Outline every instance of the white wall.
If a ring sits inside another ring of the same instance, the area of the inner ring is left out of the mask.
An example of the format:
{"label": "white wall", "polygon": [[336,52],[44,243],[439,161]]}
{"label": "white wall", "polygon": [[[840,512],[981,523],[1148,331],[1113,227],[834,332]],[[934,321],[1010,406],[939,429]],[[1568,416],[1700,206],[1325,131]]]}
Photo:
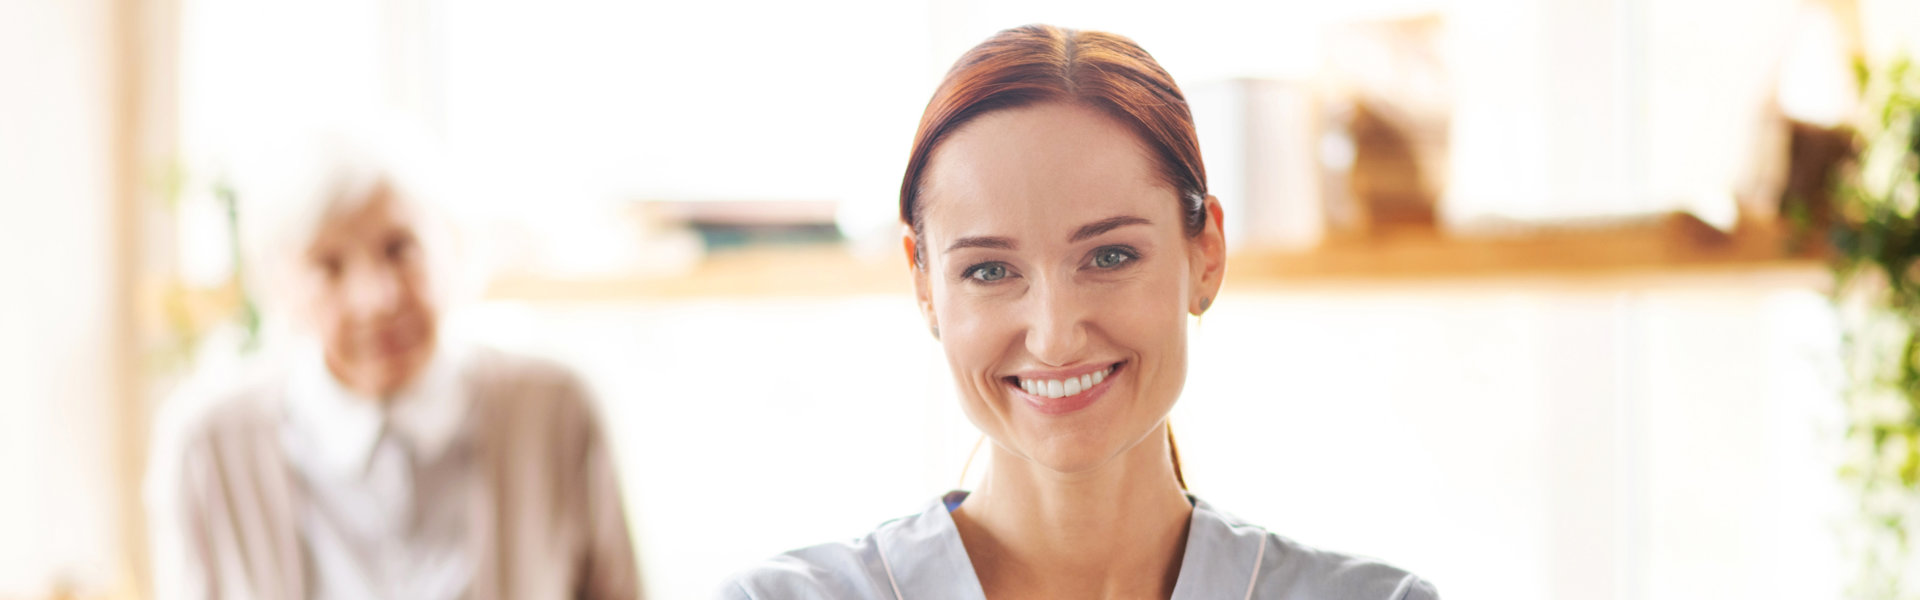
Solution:
{"label": "white wall", "polygon": [[1488,0],[1453,3],[1446,13],[1449,41],[1447,49],[1455,112],[1450,133],[1451,161],[1443,215],[1451,226],[1487,229],[1500,220],[1544,220],[1631,215],[1688,210],[1717,225],[1733,225],[1736,193],[1747,189],[1757,136],[1768,123],[1765,103],[1773,94],[1779,64],[1802,3],[1794,0],[1695,0],[1681,3],[1646,0]]}
{"label": "white wall", "polygon": [[110,4],[102,0],[0,0],[0,597],[45,595],[60,577],[96,592],[113,584],[117,545],[114,498],[122,491],[114,471],[112,353],[112,185]]}

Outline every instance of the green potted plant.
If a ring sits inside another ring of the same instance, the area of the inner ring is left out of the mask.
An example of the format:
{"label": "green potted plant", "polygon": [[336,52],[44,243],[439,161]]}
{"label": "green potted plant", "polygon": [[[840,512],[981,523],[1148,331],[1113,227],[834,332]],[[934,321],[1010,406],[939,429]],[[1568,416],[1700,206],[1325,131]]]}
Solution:
{"label": "green potted plant", "polygon": [[1920,533],[1920,69],[1905,58],[1872,67],[1860,65],[1861,99],[1859,115],[1852,124],[1855,142],[1852,157],[1843,162],[1834,179],[1829,225],[1835,280],[1834,296],[1844,330],[1843,363],[1845,369],[1846,459],[1840,473],[1859,504],[1845,542],[1857,572],[1848,592],[1855,598],[1920,599],[1920,555],[1913,546]]}

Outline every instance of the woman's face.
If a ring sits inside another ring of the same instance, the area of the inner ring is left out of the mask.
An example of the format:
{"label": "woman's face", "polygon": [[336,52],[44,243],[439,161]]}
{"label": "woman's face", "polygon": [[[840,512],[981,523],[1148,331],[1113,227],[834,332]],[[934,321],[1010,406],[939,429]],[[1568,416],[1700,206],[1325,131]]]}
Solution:
{"label": "woman's face", "polygon": [[429,360],[435,347],[437,311],[431,300],[428,274],[412,211],[395,199],[389,186],[380,186],[369,200],[327,220],[301,258],[299,285],[309,323],[321,340],[328,368],[346,387],[358,393],[378,397],[388,396],[411,380]]}
{"label": "woman's face", "polygon": [[968,417],[1001,447],[1059,473],[1092,471],[1157,432],[1182,389],[1186,372],[1186,318],[1217,290],[1223,259],[1219,206],[1209,198],[1209,227],[1197,238],[1185,235],[1176,193],[1162,181],[1143,144],[1124,125],[1089,107],[1049,103],[984,114],[949,135],[931,157],[920,197],[925,204],[919,248],[926,267],[915,274],[918,299],[942,342]]}

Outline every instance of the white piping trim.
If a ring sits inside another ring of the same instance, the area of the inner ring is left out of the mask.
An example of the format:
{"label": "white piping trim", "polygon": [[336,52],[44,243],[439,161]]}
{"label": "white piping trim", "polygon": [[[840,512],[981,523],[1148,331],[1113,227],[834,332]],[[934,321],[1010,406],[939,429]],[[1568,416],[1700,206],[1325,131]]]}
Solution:
{"label": "white piping trim", "polygon": [[1409,572],[1400,582],[1396,587],[1392,597],[1397,600],[1405,600],[1409,594],[1413,584],[1418,578]]}
{"label": "white piping trim", "polygon": [[1258,552],[1257,552],[1245,597],[1248,600],[1253,599],[1260,569],[1262,563],[1264,558],[1264,553],[1269,542],[1269,537],[1262,531],[1261,540],[1261,544]]}
{"label": "white piping trim", "polygon": [[889,563],[885,556],[883,549],[876,544],[875,551],[879,557],[893,592],[896,600],[904,600],[904,596],[901,592]]}

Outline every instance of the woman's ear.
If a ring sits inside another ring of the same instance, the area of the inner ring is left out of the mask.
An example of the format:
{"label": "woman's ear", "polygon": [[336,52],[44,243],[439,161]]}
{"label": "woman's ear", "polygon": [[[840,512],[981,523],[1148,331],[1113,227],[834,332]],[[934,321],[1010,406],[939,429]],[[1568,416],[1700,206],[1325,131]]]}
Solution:
{"label": "woman's ear", "polygon": [[937,321],[931,300],[930,283],[924,259],[920,254],[917,237],[909,226],[903,225],[902,241],[906,259],[911,272],[915,290],[916,302],[921,311],[934,338],[938,340],[940,335]]}
{"label": "woman's ear", "polygon": [[1222,285],[1226,259],[1226,251],[1224,237],[1224,217],[1221,205],[1216,197],[1208,195],[1205,199],[1206,220],[1198,237],[1192,241],[1190,295],[1188,308],[1190,313],[1196,316],[1203,314],[1212,306]]}

